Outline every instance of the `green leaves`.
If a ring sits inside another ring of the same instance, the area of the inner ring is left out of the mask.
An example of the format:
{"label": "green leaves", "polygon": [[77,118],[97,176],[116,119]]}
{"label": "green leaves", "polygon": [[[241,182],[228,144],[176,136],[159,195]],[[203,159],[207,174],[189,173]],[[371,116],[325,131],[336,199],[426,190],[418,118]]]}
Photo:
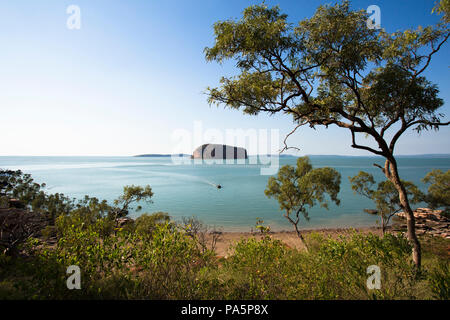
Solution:
{"label": "green leaves", "polygon": [[428,194],[425,196],[425,200],[431,208],[444,208],[445,214],[450,215],[450,169],[445,172],[438,169],[435,169],[427,174],[422,181],[427,184],[429,184],[428,190]]}
{"label": "green leaves", "polygon": [[156,212],[155,213],[149,214],[145,213],[139,216],[134,222],[135,226],[134,232],[139,235],[143,237],[151,237],[153,232],[158,225],[165,224],[170,222],[170,218],[167,212]]}
{"label": "green leaves", "polygon": [[433,8],[432,13],[436,12],[438,14],[442,14],[442,21],[446,23],[448,23],[450,20],[450,16],[449,18],[450,12],[450,0],[439,0],[441,1],[436,1],[436,6]]}
{"label": "green leaves", "polygon": [[296,214],[297,222],[299,213],[302,213],[305,218],[309,219],[307,209],[312,207],[318,203],[324,208],[328,208],[328,204],[325,197],[327,194],[333,202],[339,205],[339,199],[337,198],[340,188],[340,174],[335,170],[329,167],[313,169],[308,157],[302,157],[297,159],[297,167],[295,168],[289,165],[282,166],[279,171],[276,177],[269,178],[268,184],[264,194],[270,198],[275,198],[279,202],[281,210],[285,210],[288,218],[291,213]]}
{"label": "green leaves", "polygon": [[319,67],[322,75],[321,80],[326,81],[333,79],[344,80],[346,71],[360,71],[364,69],[369,61],[376,62],[379,58],[382,51],[382,48],[378,40],[378,35],[379,31],[367,28],[366,22],[369,15],[363,10],[359,11],[351,11],[349,1],[341,1],[343,2],[334,6],[326,5],[319,7],[313,17],[300,21],[298,26],[294,31],[304,40],[305,48],[304,53],[308,60],[314,61]]}
{"label": "green leaves", "polygon": [[[213,47],[205,49],[206,60],[220,62],[229,59],[234,60],[240,72],[236,77],[222,77],[220,87],[207,89],[209,104],[222,104],[229,108],[240,109],[246,114],[256,115],[262,112],[287,114],[292,117],[295,124],[307,125],[336,125],[350,130],[353,138],[352,147],[388,157],[393,155],[395,145],[401,135],[408,129],[424,130],[435,129],[448,124],[441,122],[443,115],[436,111],[443,105],[438,88],[420,75],[429,67],[433,55],[437,54],[450,35],[448,22],[443,21],[436,25],[393,33],[367,28],[367,11],[352,11],[348,0],[334,5],[320,6],[313,17],[301,21],[295,27],[287,22],[287,16],[281,13],[278,7],[269,8],[264,5],[251,6],[245,10],[241,19],[217,22],[214,27],[215,41]],[[363,133],[374,139],[378,150],[355,143],[355,133]],[[442,14],[448,11],[448,0],[442,0],[436,10]],[[389,142],[384,138],[386,131],[395,129]]]}
{"label": "green leaves", "polygon": [[374,190],[373,189],[374,184],[375,186],[375,181],[372,175],[363,171],[360,171],[358,175],[353,177],[349,177],[352,189],[355,193],[358,193],[365,196],[369,198],[372,198]]}
{"label": "green leaves", "polygon": [[[377,214],[381,216],[382,220],[382,225],[383,231],[388,224],[391,217],[402,208],[399,198],[399,194],[397,189],[393,183],[389,180],[382,181],[376,185],[374,178],[372,175],[361,170],[358,175],[349,178],[353,191],[366,197],[374,201],[377,210]],[[408,194],[409,203],[414,204],[418,203],[423,200],[424,194],[411,182],[401,180],[402,183],[406,190],[407,196]]]}
{"label": "green leaves", "polygon": [[[132,185],[130,186],[125,186],[123,189],[123,193],[118,199],[114,200],[114,204],[116,207],[111,209],[108,213],[108,215],[111,219],[115,219],[123,217],[128,215],[130,209],[133,209],[129,206],[133,203],[138,203],[144,201],[148,203],[152,203],[153,192],[150,186],[148,185],[144,187]],[[142,210],[142,206],[138,205],[135,210],[136,211]]]}
{"label": "green leaves", "polygon": [[249,114],[255,114],[259,113],[261,109],[265,109],[270,103],[270,101],[276,100],[279,94],[280,80],[273,80],[270,73],[249,73],[244,71],[237,77],[232,79],[222,78],[221,81],[222,88],[208,88],[209,94],[209,98],[208,100],[210,104],[216,103],[226,103],[229,107],[238,109],[243,105],[245,105],[243,112]]}
{"label": "green leaves", "polygon": [[221,62],[225,59],[236,58],[244,70],[259,58],[270,50],[277,49],[281,47],[288,47],[291,40],[286,34],[290,27],[286,20],[287,16],[281,13],[278,7],[269,8],[264,5],[253,5],[244,10],[242,18],[238,21],[220,21],[214,24],[214,33],[216,38],[215,45],[210,48],[205,48],[205,55],[207,60]]}
{"label": "green leaves", "polygon": [[145,201],[149,203],[152,203],[151,197],[153,196],[152,188],[148,185],[144,187],[132,185],[130,186],[125,186],[123,189],[123,194],[116,200],[114,202],[115,205],[122,205],[122,210],[127,210],[131,203],[136,202]]}

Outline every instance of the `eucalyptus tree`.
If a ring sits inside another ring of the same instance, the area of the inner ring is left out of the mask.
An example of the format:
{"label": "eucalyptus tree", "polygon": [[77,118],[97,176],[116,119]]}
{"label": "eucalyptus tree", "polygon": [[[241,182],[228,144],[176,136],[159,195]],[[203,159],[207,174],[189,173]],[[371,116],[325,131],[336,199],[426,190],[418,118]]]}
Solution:
{"label": "eucalyptus tree", "polygon": [[[380,216],[381,222],[382,234],[384,235],[387,227],[392,217],[402,209],[401,203],[400,203],[398,191],[390,180],[385,180],[376,184],[374,177],[370,174],[361,170],[358,175],[349,178],[353,191],[370,199],[375,203],[376,207],[375,213]],[[417,186],[416,186],[411,181],[401,181],[407,193],[410,204],[416,204],[422,201],[424,196]]]}
{"label": "eucalyptus tree", "polygon": [[[311,18],[302,20],[296,25],[289,23],[286,14],[282,14],[279,8],[262,5],[251,6],[244,10],[242,19],[216,22],[214,26],[215,41],[212,47],[205,48],[206,60],[221,63],[226,60],[235,60],[239,73],[234,76],[221,78],[219,87],[207,89],[209,103],[242,110],[247,114],[256,115],[262,112],[270,114],[283,113],[293,118],[294,128],[286,138],[301,126],[335,126],[348,130],[351,135],[351,146],[385,158],[384,166],[377,165],[398,190],[399,200],[407,216],[408,237],[413,247],[413,261],[420,268],[421,258],[420,244],[415,233],[415,222],[405,188],[399,176],[395,150],[399,138],[410,128],[419,132],[449,124],[437,110],[443,105],[437,86],[424,77],[424,72],[428,68],[433,57],[442,47],[449,37],[448,16],[448,0],[444,0],[434,10],[443,15],[439,23],[433,26],[400,32],[388,33],[383,30],[371,29],[367,26],[368,15],[364,10],[358,11],[351,10],[349,2],[345,1],[333,6],[329,5],[320,6]],[[360,136],[371,138],[373,142],[364,144],[359,141]]]}
{"label": "eucalyptus tree", "polygon": [[439,208],[443,208],[443,214],[450,218],[450,169],[445,172],[439,169],[435,169],[428,173],[422,180],[424,183],[429,184],[428,191],[424,198],[424,199],[430,207],[434,209]]}
{"label": "eucalyptus tree", "polygon": [[[130,209],[134,209],[129,206],[134,203],[138,203],[143,201],[149,204],[154,203],[151,199],[154,194],[151,187],[147,185],[143,187],[141,186],[129,185],[131,186],[124,186],[122,195],[120,195],[118,199],[114,200],[115,207],[109,212],[109,216],[115,219],[124,217],[128,215]],[[137,212],[142,210],[142,206],[138,205],[135,210]]]}
{"label": "eucalyptus tree", "polygon": [[297,159],[297,166],[283,165],[275,177],[270,177],[265,192],[266,196],[277,199],[280,205],[280,209],[285,211],[284,217],[293,225],[298,236],[306,249],[308,249],[303,237],[299,229],[299,224],[301,216],[309,220],[308,210],[319,203],[321,207],[328,209],[328,203],[326,199],[326,194],[335,204],[339,205],[340,201],[337,197],[340,190],[340,174],[334,169],[327,167],[313,169],[308,157],[301,157]]}

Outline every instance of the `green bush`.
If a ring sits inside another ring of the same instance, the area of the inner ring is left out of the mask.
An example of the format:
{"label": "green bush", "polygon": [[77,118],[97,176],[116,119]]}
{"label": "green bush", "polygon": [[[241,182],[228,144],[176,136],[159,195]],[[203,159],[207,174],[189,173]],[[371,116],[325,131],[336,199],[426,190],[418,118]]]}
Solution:
{"label": "green bush", "polygon": [[167,212],[156,212],[152,214],[146,214],[148,213],[143,214],[136,219],[134,223],[135,228],[134,230],[138,235],[144,236],[151,235],[157,226],[163,224],[170,222],[170,218]]}
{"label": "green bush", "polygon": [[450,300],[450,263],[447,261],[440,261],[436,263],[436,267],[431,270],[428,276],[431,289],[433,294],[436,299],[445,300]]}
{"label": "green bush", "polygon": [[156,225],[153,231],[151,241],[147,241],[145,237],[134,257],[135,263],[142,271],[142,282],[139,283],[142,291],[137,295],[141,297],[156,299],[190,299],[199,298],[202,288],[199,284],[200,273],[212,266],[214,253],[210,251],[203,252],[199,247],[196,241],[183,232],[178,230],[170,223]]}
{"label": "green bush", "polygon": [[[261,240],[254,238],[240,241],[233,246],[229,258],[216,259],[213,251],[203,252],[196,239],[171,223],[156,224],[152,230],[152,235],[121,231],[101,235],[102,224],[108,222],[107,217],[90,224],[76,223],[65,227],[63,235],[59,237],[56,247],[50,249],[35,239],[28,243],[28,256],[15,258],[0,256],[0,297],[24,299],[419,299],[448,299],[449,278],[448,263],[426,263],[427,269],[421,274],[417,273],[411,260],[409,243],[401,236],[387,235],[383,238],[371,234],[365,235],[356,233],[345,238],[333,239],[314,234],[306,238],[310,248],[308,252],[288,248],[281,242],[266,235]],[[66,268],[71,265],[77,265],[81,268],[82,290],[68,290],[66,286]],[[370,290],[366,287],[367,269],[372,264],[381,268],[381,289]]]}
{"label": "green bush", "polygon": [[[222,279],[222,294],[217,298],[246,299],[384,299],[411,298],[418,294],[415,285],[418,281],[415,276],[414,266],[410,261],[410,248],[407,241],[403,237],[388,235],[384,238],[373,235],[355,234],[349,238],[331,239],[324,238],[317,235],[313,236],[314,244],[308,252],[301,252],[287,248],[279,241],[266,237],[259,241],[255,239],[243,240],[235,245],[233,255],[225,261],[217,278]],[[376,265],[380,267],[382,272],[382,286],[380,290],[370,290],[365,286],[368,277],[367,268],[371,265]]]}
{"label": "green bush", "polygon": [[[48,214],[55,217],[54,222],[40,231],[43,236],[41,240],[31,238],[20,246],[21,255],[10,257],[0,253],[0,299],[419,299],[449,299],[449,267],[446,250],[448,239],[424,239],[424,270],[420,273],[416,271],[410,257],[411,248],[404,236],[387,234],[382,238],[375,235],[354,233],[337,239],[327,238],[317,233],[308,234],[305,238],[309,251],[300,251],[288,248],[283,242],[270,238],[269,228],[258,221],[256,229],[261,230],[261,239],[251,238],[237,242],[231,249],[229,258],[218,258],[206,244],[207,236],[207,227],[195,218],[185,218],[180,226],[172,222],[165,211],[142,215],[133,222],[119,228],[115,218],[128,211],[130,203],[143,198],[148,200],[153,194],[151,190],[134,187],[125,189],[126,196],[122,196],[122,208],[108,206],[107,202],[88,197],[76,203],[56,195],[47,196],[41,193],[39,185],[33,185],[32,181],[16,182],[20,174],[7,179],[9,184],[24,186],[18,193],[22,198],[33,200],[28,205],[46,209]],[[70,265],[79,265],[81,272],[81,290],[68,290],[66,284],[67,276],[66,271]],[[373,290],[367,288],[367,267],[375,265],[381,268],[381,288]],[[57,243],[50,245],[44,241],[56,234]]]}
{"label": "green bush", "polygon": [[[119,299],[143,298],[156,299],[191,299],[201,297],[200,273],[213,263],[213,252],[203,253],[193,239],[177,229],[170,223],[156,224],[152,232],[152,237],[126,232],[112,233],[106,236],[101,235],[99,225],[109,219],[103,218],[91,224],[78,223],[65,227],[63,236],[59,238],[56,248],[50,249],[33,245],[29,252],[35,258],[23,268],[23,274],[31,275],[31,280],[18,284],[20,291],[27,293],[27,298],[54,299]],[[66,270],[69,265],[77,265],[81,268],[82,290],[68,290],[65,282],[67,278]]]}
{"label": "green bush", "polygon": [[274,299],[278,297],[283,297],[284,293],[283,278],[283,274],[279,272],[285,268],[288,252],[284,245],[280,241],[271,239],[267,236],[259,240],[252,238],[238,242],[233,248],[235,253],[224,263],[224,268],[229,274],[233,275],[234,279],[237,283],[237,287],[233,289],[231,298],[238,299]]}

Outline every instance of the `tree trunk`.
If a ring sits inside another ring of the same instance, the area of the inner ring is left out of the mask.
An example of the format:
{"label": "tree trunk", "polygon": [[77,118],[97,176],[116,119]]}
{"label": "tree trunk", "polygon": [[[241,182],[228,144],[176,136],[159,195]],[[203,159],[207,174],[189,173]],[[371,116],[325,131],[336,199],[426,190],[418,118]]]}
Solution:
{"label": "tree trunk", "polygon": [[294,224],[295,229],[298,236],[304,247],[307,252],[309,251],[308,247],[303,237],[296,224]]}
{"label": "tree trunk", "polygon": [[412,253],[412,257],[415,264],[419,270],[421,266],[421,248],[420,243],[416,235],[415,228],[415,218],[412,210],[409,203],[406,190],[399,177],[397,165],[395,160],[392,156],[392,159],[387,160],[387,165],[385,168],[390,170],[386,170],[385,174],[388,179],[393,183],[399,194],[399,198],[401,206],[405,213],[407,221],[407,237],[413,247]]}

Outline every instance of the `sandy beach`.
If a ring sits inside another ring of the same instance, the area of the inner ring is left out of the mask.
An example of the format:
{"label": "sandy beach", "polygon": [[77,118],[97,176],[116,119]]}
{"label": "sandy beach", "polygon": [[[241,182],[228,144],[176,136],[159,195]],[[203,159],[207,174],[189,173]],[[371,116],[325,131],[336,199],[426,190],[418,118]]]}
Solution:
{"label": "sandy beach", "polygon": [[[223,257],[229,256],[232,252],[232,246],[237,242],[243,239],[247,239],[252,238],[261,239],[261,233],[253,232],[223,232],[220,236],[219,240],[217,241],[215,250],[218,256]],[[375,227],[363,227],[361,228],[338,228],[316,229],[312,229],[302,230],[302,234],[306,236],[311,233],[319,233],[326,237],[336,238],[340,236],[350,235],[355,231],[363,233],[373,233],[381,236],[381,228]],[[303,247],[295,231],[285,231],[270,232],[269,237],[279,240],[286,244],[287,247],[302,250]],[[211,244],[212,236],[208,234],[207,239],[209,245]]]}

